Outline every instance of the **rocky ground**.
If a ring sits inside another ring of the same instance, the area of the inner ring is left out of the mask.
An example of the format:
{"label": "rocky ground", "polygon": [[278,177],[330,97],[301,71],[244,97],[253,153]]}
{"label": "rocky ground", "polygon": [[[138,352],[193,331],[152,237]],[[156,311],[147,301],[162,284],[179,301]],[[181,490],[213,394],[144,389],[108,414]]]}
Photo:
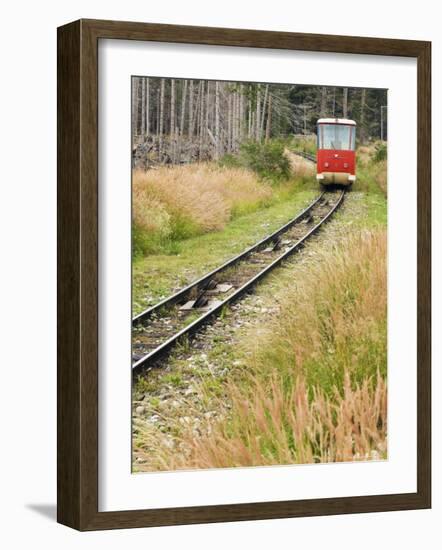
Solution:
{"label": "rocky ground", "polygon": [[275,297],[283,297],[284,281],[292,281],[296,274],[297,267],[311,261],[319,247],[325,246],[339,238],[369,216],[367,203],[362,193],[351,192],[347,196],[341,209],[322,231],[312,238],[303,250],[295,255],[274,271],[259,285],[254,293],[243,298],[197,335],[192,342],[176,350],[173,355],[134,383],[133,396],[134,471],[145,471],[157,468],[158,447],[176,448],[177,452],[187,452],[179,438],[181,429],[192,429],[195,437],[210,429],[214,422],[228,413],[229,407],[222,389],[228,379],[232,380],[246,362],[247,354],[252,353],[256,341],[259,337],[260,327],[264,327],[269,319],[278,314],[280,305]]}

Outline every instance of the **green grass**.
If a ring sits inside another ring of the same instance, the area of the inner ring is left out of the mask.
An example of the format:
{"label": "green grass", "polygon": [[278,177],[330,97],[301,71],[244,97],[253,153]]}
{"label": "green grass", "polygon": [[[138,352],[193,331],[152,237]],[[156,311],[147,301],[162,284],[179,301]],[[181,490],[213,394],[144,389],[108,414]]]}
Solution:
{"label": "green grass", "polygon": [[318,192],[315,186],[305,182],[299,191],[295,192],[290,188],[282,187],[276,196],[274,203],[266,208],[240,216],[231,221],[223,230],[209,233],[180,241],[175,243],[175,254],[155,254],[135,259],[133,263],[133,309],[135,314],[166,297],[174,290],[182,287],[204,273],[239,253],[292,218],[314,199]]}
{"label": "green grass", "polygon": [[[157,413],[158,403],[155,395],[165,383],[181,392],[190,385],[197,390],[197,397],[179,409],[167,408],[167,432],[188,450],[194,461],[189,463],[177,447],[171,449],[163,444],[164,426],[151,428],[147,436],[134,430],[134,446],[137,452],[146,447],[146,465],[139,470],[187,468],[202,468],[329,460],[321,454],[320,434],[314,431],[314,426],[339,426],[330,430],[331,437],[338,441],[342,426],[352,434],[363,425],[375,438],[359,451],[359,459],[374,449],[380,458],[387,458],[384,413],[378,415],[382,424],[370,423],[377,400],[376,393],[386,382],[386,316],[384,310],[383,287],[379,282],[379,273],[385,273],[386,249],[365,248],[357,236],[368,229],[381,234],[387,223],[387,201],[371,173],[372,162],[361,166],[358,175],[361,181],[348,195],[343,205],[324,230],[311,240],[303,251],[275,270],[256,288],[255,295],[244,299],[245,304],[258,298],[258,308],[244,308],[241,314],[244,324],[238,327],[232,319],[237,314],[229,308],[225,309],[203,358],[191,345],[186,356],[177,350],[171,355],[167,372],[150,373],[147,380],[140,377],[135,386],[135,394],[150,393],[149,414]],[[239,217],[228,224],[224,230],[181,241],[179,255],[156,255],[137,261],[134,266],[140,285],[139,296],[140,302],[161,281],[162,292],[167,293],[181,280],[182,284],[219,263],[221,254],[226,259],[247,247],[301,210],[318,192],[314,185],[295,193],[281,193],[278,202],[265,209]],[[222,434],[218,431],[215,439],[199,439],[179,418],[184,415],[204,417],[206,411],[221,412]],[[302,420],[326,410],[330,404],[330,416],[304,428],[305,445],[292,439]],[[306,398],[311,408],[292,425],[292,411],[296,416],[300,410],[297,399],[290,401],[290,395]],[[249,441],[259,441],[259,451],[253,459],[241,456]],[[265,316],[265,324],[259,321],[261,309],[271,310],[278,303],[282,310]],[[335,460],[353,460],[354,456],[343,451],[335,455]],[[359,414],[364,418],[362,424],[353,421]],[[334,447],[345,448],[345,438]],[[312,456],[303,453],[303,448],[312,450]],[[252,407],[243,414],[243,404]],[[288,413],[278,417],[278,410]],[[299,386],[299,380],[303,381],[305,388]],[[361,411],[358,403],[367,407]]]}
{"label": "green grass", "polygon": [[180,373],[171,373],[169,374],[168,374],[163,377],[163,381],[165,384],[169,384],[176,387],[181,387],[183,384],[183,379]]}
{"label": "green grass", "polygon": [[294,152],[301,151],[312,155],[316,155],[317,146],[316,145],[316,140],[315,136],[308,136],[304,137],[298,136],[291,139],[287,141],[287,147]]}
{"label": "green grass", "polygon": [[[279,304],[282,310],[273,314],[264,327],[260,323],[248,324],[235,331],[235,345],[228,344],[225,338],[214,338],[207,360],[216,371],[226,365],[227,375],[215,378],[203,364],[196,369],[183,358],[170,362],[171,373],[165,373],[159,381],[176,386],[191,372],[201,380],[192,384],[198,391],[198,414],[208,410],[221,412],[220,419],[210,432],[197,438],[192,430],[179,422],[180,415],[168,417],[170,433],[185,447],[187,453],[162,447],[160,439],[148,450],[153,469],[205,468],[243,466],[369,459],[373,450],[378,458],[386,458],[386,248],[383,227],[354,234],[346,230],[348,222],[354,221],[367,206],[364,195],[352,194],[340,220],[333,218],[328,236],[317,236],[300,256],[276,271],[257,288],[261,306]],[[141,449],[144,441],[140,437],[136,444]],[[245,308],[243,315],[248,317],[252,314]],[[230,313],[226,313],[227,325]]]}
{"label": "green grass", "polygon": [[[355,357],[359,356],[357,365],[353,365],[353,382],[360,383],[371,374],[375,378],[378,371],[382,376],[386,377],[386,364],[381,350],[385,349],[386,327],[384,319],[371,327],[371,333],[355,334],[349,339],[336,343],[329,325],[325,323],[323,327],[323,335],[324,349],[316,355],[312,354],[306,362],[307,382],[309,386],[321,386],[327,393],[334,386],[342,387],[345,369],[352,365]],[[343,238],[363,230],[373,230],[386,228],[387,222],[387,200],[376,185],[371,192],[351,191],[346,200],[345,206],[335,215],[330,225],[335,226],[338,232],[331,237],[338,242]],[[264,282],[257,287],[256,293],[264,299],[264,305],[269,306],[289,289],[291,293],[299,291],[294,275],[298,268],[278,269],[271,273]],[[335,307],[337,298],[341,301],[339,310],[350,312],[358,301],[358,292],[350,292],[353,283],[356,289],[359,276],[357,269],[353,277],[347,272],[348,282],[346,293],[341,293],[338,285],[329,299],[318,305],[317,318],[329,319],[328,307]],[[260,365],[277,365],[281,366],[295,362],[294,351],[288,341],[283,338],[278,346],[268,346],[264,352],[265,358]],[[224,357],[228,364],[236,360],[244,361],[245,350],[240,346],[233,348],[223,341],[215,342],[210,355],[213,361]],[[320,235],[319,242],[311,242],[306,250],[307,255],[311,253],[314,258],[329,248],[329,244],[324,244]],[[295,267],[299,263],[299,259],[293,257],[292,261]],[[306,272],[298,280],[307,279]],[[288,372],[287,381],[292,377],[292,372]],[[244,341],[250,341],[250,335],[246,335]],[[241,375],[241,369],[237,372]]]}

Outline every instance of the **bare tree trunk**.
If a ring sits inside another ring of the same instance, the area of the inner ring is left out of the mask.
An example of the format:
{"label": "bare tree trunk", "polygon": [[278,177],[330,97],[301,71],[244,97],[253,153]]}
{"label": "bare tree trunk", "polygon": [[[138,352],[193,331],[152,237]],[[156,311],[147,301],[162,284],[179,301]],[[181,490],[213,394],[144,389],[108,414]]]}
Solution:
{"label": "bare tree trunk", "polygon": [[243,88],[243,84],[241,84],[240,87],[240,92],[239,119],[239,142],[241,142],[243,138],[243,132],[244,112],[244,101]]}
{"label": "bare tree trunk", "polygon": [[145,134],[145,78],[142,78],[141,81],[141,133],[142,139],[144,142]]}
{"label": "bare tree trunk", "polygon": [[366,90],[364,87],[361,92],[361,104],[360,125],[360,137],[361,143],[365,143],[365,117],[366,95]]}
{"label": "bare tree trunk", "polygon": [[323,86],[321,89],[321,97],[320,114],[320,118],[322,118],[326,116],[327,106],[327,87]]}
{"label": "bare tree trunk", "polygon": [[306,110],[306,106],[307,105],[303,104],[303,108],[304,116],[303,114],[304,124],[303,122],[304,126],[303,132],[305,136],[307,133],[307,121]]}
{"label": "bare tree trunk", "polygon": [[175,117],[176,119],[175,110],[175,80],[170,78],[170,119],[169,123],[170,135],[170,140],[169,151],[171,152],[172,162],[174,165],[176,162],[176,158],[177,154],[175,136]]}
{"label": "bare tree trunk", "polygon": [[348,110],[348,88],[346,87],[344,88],[343,89],[343,118],[347,118]]}
{"label": "bare tree trunk", "polygon": [[161,79],[160,90],[160,103],[159,126],[159,148],[158,146],[159,154],[159,159],[161,163],[162,147],[163,130],[164,118],[164,107],[165,85],[165,79]]}
{"label": "bare tree trunk", "polygon": [[229,92],[228,96],[227,117],[227,149],[229,153],[231,152],[232,142],[232,96],[230,92]]}
{"label": "bare tree trunk", "polygon": [[138,107],[137,103],[138,79],[135,77],[133,77],[132,80],[132,133],[134,137],[136,136],[137,132],[137,117]]}
{"label": "bare tree trunk", "polygon": [[200,105],[201,91],[202,81],[200,81],[198,85],[198,91],[196,99],[196,101],[193,101],[194,108],[194,112],[192,114],[191,135],[192,136],[196,133],[197,137],[198,136],[198,132],[199,112]]}
{"label": "bare tree trunk", "polygon": [[220,82],[216,81],[215,86],[215,134],[216,146],[215,157],[217,161],[220,156],[220,106],[219,87],[219,83]]}
{"label": "bare tree trunk", "polygon": [[189,137],[193,137],[192,136],[193,119],[192,121],[193,114],[193,80],[190,80],[189,91],[189,102],[188,129],[188,133]]}
{"label": "bare tree trunk", "polygon": [[272,114],[272,96],[270,93],[268,101],[268,112],[267,119],[266,132],[266,136],[265,138],[267,142],[270,138],[271,134]]}
{"label": "bare tree trunk", "polygon": [[184,127],[184,123],[186,112],[186,106],[187,84],[187,80],[184,80],[184,85],[182,85],[181,100],[181,107],[179,129],[177,126],[176,132],[178,139],[178,147],[177,156],[175,162],[181,163],[181,152],[183,144]]}
{"label": "bare tree trunk", "polygon": [[231,150],[234,151],[236,138],[236,107],[237,109],[236,100],[236,92],[232,90],[231,96],[232,94],[232,108],[231,123],[232,127],[231,134]]}
{"label": "bare tree trunk", "polygon": [[251,99],[249,99],[248,106],[248,139],[250,139],[252,134],[252,104]]}
{"label": "bare tree trunk", "polygon": [[205,120],[205,147],[208,148],[208,140],[207,138],[209,130],[209,126],[210,100],[210,85],[211,85],[210,81],[207,81],[206,90],[206,99]]}
{"label": "bare tree trunk", "polygon": [[146,114],[145,121],[146,135],[149,136],[150,132],[150,85],[149,78],[146,78],[146,104],[145,102],[146,108],[145,106]]}
{"label": "bare tree trunk", "polygon": [[142,119],[143,97],[143,89],[142,85],[143,83],[143,79],[138,77],[137,82],[138,80],[137,91],[137,125],[136,123],[137,131],[137,135],[140,135],[142,127]]}
{"label": "bare tree trunk", "polygon": [[183,139],[185,119],[187,89],[188,81],[184,79],[184,85],[182,86],[181,107],[180,117],[180,121],[179,130],[177,127],[177,134],[179,134],[178,144],[178,148],[176,162],[181,163],[182,139]]}
{"label": "bare tree trunk", "polygon": [[159,130],[160,110],[160,91],[158,86],[156,93],[156,121],[155,132],[157,137],[157,141],[159,141]]}
{"label": "bare tree trunk", "polygon": [[261,98],[260,86],[258,83],[257,88],[257,93],[256,110],[255,131],[255,136],[257,141],[260,141],[260,118]]}
{"label": "bare tree trunk", "polygon": [[261,124],[260,129],[260,139],[262,138],[264,131],[265,112],[268,98],[269,90],[269,85],[266,85],[264,98],[262,106]]}
{"label": "bare tree trunk", "polygon": [[238,146],[240,139],[240,99],[239,92],[235,90],[234,99],[234,127],[233,146],[233,150],[237,152]]}
{"label": "bare tree trunk", "polygon": [[186,104],[186,100],[188,81],[184,79],[184,85],[182,93],[181,103],[180,124],[180,135],[182,136],[184,132],[185,112]]}
{"label": "bare tree trunk", "polygon": [[175,136],[175,80],[171,78],[171,100],[170,104],[171,108],[170,113],[170,136],[172,140]]}
{"label": "bare tree trunk", "polygon": [[204,90],[204,81],[201,81],[200,105],[199,118],[199,159],[202,159],[203,148],[204,130],[204,101],[205,97]]}

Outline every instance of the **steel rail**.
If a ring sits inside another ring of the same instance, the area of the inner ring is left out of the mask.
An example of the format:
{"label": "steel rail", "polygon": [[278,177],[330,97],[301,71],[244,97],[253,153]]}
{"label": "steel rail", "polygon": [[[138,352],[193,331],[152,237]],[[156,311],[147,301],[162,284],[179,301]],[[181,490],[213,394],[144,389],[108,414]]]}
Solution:
{"label": "steel rail", "polygon": [[[204,285],[209,282],[211,278],[226,269],[232,267],[262,246],[269,243],[292,226],[297,223],[310,212],[323,196],[325,192],[322,192],[310,205],[294,218],[268,236],[264,238],[236,256],[230,259],[220,266],[184,287],[172,295],[167,297],[156,304],[139,313],[132,319],[132,323],[135,327],[144,322],[154,313],[163,307],[175,304],[186,297],[194,289],[200,287],[204,288]],[[302,152],[293,153],[316,163],[316,158],[312,155]]]}
{"label": "steel rail", "polygon": [[190,294],[192,290],[200,287],[203,288],[205,284],[209,282],[212,278],[227,269],[232,267],[241,261],[261,247],[271,242],[281,234],[285,232],[293,226],[301,221],[318,203],[323,197],[326,192],[322,192],[315,200],[300,213],[291,220],[271,234],[267,236],[236,256],[227,261],[213,270],[194,281],[174,294],[166,298],[149,308],[135,316],[132,320],[133,327],[136,327],[145,322],[156,312],[163,307],[173,305],[185,299],[186,295]]}
{"label": "steel rail", "polygon": [[233,302],[250,289],[262,278],[285,259],[295,252],[302,248],[309,237],[316,233],[323,224],[329,220],[329,219],[342,203],[345,195],[345,190],[342,190],[339,199],[326,215],[309,231],[291,247],[240,287],[232,294],[213,308],[203,314],[197,319],[182,329],[149,353],[137,361],[132,366],[133,373],[137,373],[143,370],[149,370],[149,363],[152,363],[163,355],[170,351],[175,344],[184,336],[191,336],[213,317],[220,313],[225,306]]}
{"label": "steel rail", "polygon": [[316,156],[305,152],[298,151],[293,153],[304,158],[312,162],[316,163]]}

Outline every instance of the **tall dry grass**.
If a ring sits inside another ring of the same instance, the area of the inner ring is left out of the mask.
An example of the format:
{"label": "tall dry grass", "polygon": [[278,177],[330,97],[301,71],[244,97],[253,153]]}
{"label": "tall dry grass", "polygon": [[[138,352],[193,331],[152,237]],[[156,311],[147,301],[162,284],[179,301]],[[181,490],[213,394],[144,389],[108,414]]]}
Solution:
{"label": "tall dry grass", "polygon": [[379,189],[386,198],[387,196],[387,171],[386,146],[381,142],[374,142],[369,145],[359,146],[356,152],[357,164],[357,183],[354,188],[358,190],[370,191]]}
{"label": "tall dry grass", "polygon": [[359,163],[364,164],[362,165],[367,165],[372,158],[374,147],[373,145],[361,145],[357,147],[356,153],[356,157]]}
{"label": "tall dry grass", "polygon": [[296,177],[314,177],[316,173],[316,169],[315,165],[311,162],[298,155],[297,155],[290,151],[290,149],[286,148],[285,153],[289,161],[292,174]]}
{"label": "tall dry grass", "polygon": [[[275,291],[275,299],[281,302],[281,312],[267,326],[264,335],[260,326],[256,334],[249,334],[243,345],[248,352],[248,363],[224,389],[224,396],[218,405],[221,420],[212,425],[208,422],[199,424],[199,436],[191,429],[174,428],[172,419],[171,430],[177,433],[174,446],[165,446],[151,433],[146,447],[135,447],[140,456],[148,457],[148,469],[204,468],[360,460],[385,458],[387,453],[386,312],[386,233],[383,229],[352,235],[328,249],[316,251],[316,257],[297,274],[296,279]],[[251,342],[257,342],[255,349],[250,350]]]}
{"label": "tall dry grass", "polygon": [[135,232],[143,232],[148,249],[149,243],[153,248],[166,239],[179,239],[223,228],[232,217],[262,207],[271,197],[272,191],[266,184],[259,182],[253,173],[244,169],[220,167],[208,164],[196,164],[183,166],[165,167],[145,172],[136,169],[133,174],[133,222]]}
{"label": "tall dry grass", "polygon": [[387,196],[387,160],[383,160],[376,163],[373,167],[373,171],[375,180],[384,195]]}
{"label": "tall dry grass", "polygon": [[318,387],[309,388],[304,379],[296,379],[290,389],[286,388],[283,378],[274,373],[268,386],[256,377],[250,392],[247,396],[233,385],[229,388],[233,411],[232,421],[217,424],[209,435],[197,437],[192,434],[184,434],[183,438],[185,453],[176,454],[168,461],[163,459],[168,468],[213,468],[301,463],[337,462],[378,458],[386,455],[387,415],[387,399],[386,382],[379,376],[373,389],[368,379],[360,386],[352,387],[349,375],[345,377],[344,387],[330,398]]}

